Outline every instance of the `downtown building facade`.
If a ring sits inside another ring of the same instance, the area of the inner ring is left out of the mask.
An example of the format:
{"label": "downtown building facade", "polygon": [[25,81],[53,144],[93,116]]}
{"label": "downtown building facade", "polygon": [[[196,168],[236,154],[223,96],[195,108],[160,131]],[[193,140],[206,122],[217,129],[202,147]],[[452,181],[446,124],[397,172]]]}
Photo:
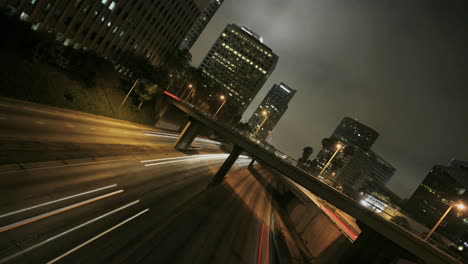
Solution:
{"label": "downtown building facade", "polygon": [[218,116],[227,122],[235,122],[239,121],[242,115],[253,99],[257,94],[275,68],[278,60],[278,57],[270,48],[263,44],[263,39],[257,34],[245,27],[240,27],[234,24],[228,24],[209,51],[201,63],[200,67],[206,80],[206,87],[209,92],[209,100],[212,105],[220,105],[224,102],[219,98],[224,98],[226,101]]}
{"label": "downtown building facade", "polygon": [[190,30],[186,35],[183,40],[179,48],[179,49],[184,50],[190,50],[212,18],[220,7],[224,0],[210,0],[207,6],[203,12],[198,18]]}
{"label": "downtown building facade", "polygon": [[255,137],[261,141],[265,141],[288,108],[288,104],[293,97],[297,91],[282,83],[278,84],[274,84],[270,90],[261,103],[252,115],[252,116],[249,120],[249,124],[251,128],[251,133],[256,133]]}
{"label": "downtown building facade", "polygon": [[[319,172],[324,168],[335,152],[338,153],[326,169],[319,177],[351,196],[357,197],[363,193],[372,194],[378,194],[391,193],[385,186],[394,174],[396,169],[377,154],[371,150],[371,147],[379,136],[378,132],[352,118],[345,117],[334,131],[330,137],[323,140],[326,142],[314,161],[315,166],[312,173],[318,176]],[[345,147],[337,152],[336,147],[338,143]]]}
{"label": "downtown building facade", "polygon": [[76,49],[91,50],[103,57],[116,61],[126,54],[131,53],[144,58],[154,65],[163,64],[166,60],[178,47],[197,19],[205,9],[209,0],[89,0],[58,1],[40,0],[0,0],[0,5],[9,9],[23,20],[30,23],[33,29],[44,31],[55,34],[57,40],[66,46],[70,46]]}
{"label": "downtown building facade", "polygon": [[[444,214],[450,206],[455,203],[461,202],[468,206],[468,163],[456,160],[452,160],[448,166],[435,165],[405,204],[404,209],[412,218],[423,224],[428,228],[432,228]],[[468,251],[468,215],[466,211],[460,211],[454,207],[437,229],[436,232],[455,242],[462,240],[461,246],[463,246],[462,250]]]}

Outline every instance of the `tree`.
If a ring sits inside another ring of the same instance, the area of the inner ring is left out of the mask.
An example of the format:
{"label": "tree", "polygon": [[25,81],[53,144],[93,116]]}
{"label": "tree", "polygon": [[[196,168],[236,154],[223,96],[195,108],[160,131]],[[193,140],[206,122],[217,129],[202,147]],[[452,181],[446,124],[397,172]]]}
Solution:
{"label": "tree", "polygon": [[307,167],[307,170],[312,163],[311,161],[308,161],[309,158],[313,152],[313,148],[308,146],[306,147],[304,147],[303,150],[302,156],[298,159],[297,166],[306,169]]}
{"label": "tree", "polygon": [[133,73],[132,78],[137,79],[144,79],[154,84],[158,84],[160,86],[167,82],[168,78],[168,74],[166,68],[162,67],[151,65],[147,60],[140,56],[135,55],[135,53],[127,52],[122,55],[121,60],[121,64],[130,69]]}
{"label": "tree", "polygon": [[166,69],[176,77],[176,78],[181,79],[186,79],[183,77],[187,77],[188,72],[190,72],[191,65],[190,67],[190,65],[192,56],[191,55],[189,51],[184,49],[184,50],[177,49],[176,51],[169,56],[165,64]]}
{"label": "tree", "polygon": [[138,96],[139,97],[140,103],[138,107],[138,110],[140,110],[144,102],[153,99],[154,95],[156,94],[158,89],[158,85],[153,83],[146,80],[142,80],[137,87],[136,86],[135,92]]}

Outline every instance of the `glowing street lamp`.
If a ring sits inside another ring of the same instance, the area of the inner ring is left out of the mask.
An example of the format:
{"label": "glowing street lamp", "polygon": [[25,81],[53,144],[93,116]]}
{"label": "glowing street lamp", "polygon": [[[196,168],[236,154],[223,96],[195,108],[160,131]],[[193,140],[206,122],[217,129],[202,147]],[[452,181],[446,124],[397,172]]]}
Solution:
{"label": "glowing street lamp", "polygon": [[465,209],[465,205],[462,203],[457,203],[459,204],[452,203],[445,213],[442,216],[436,224],[424,239],[425,240],[427,240],[434,232],[437,228],[442,222],[454,206],[461,210]]}
{"label": "glowing street lamp", "polygon": [[257,129],[254,134],[255,137],[257,134],[260,130],[269,117],[269,115],[268,111],[264,110],[263,110],[261,114],[264,116],[264,119],[260,125]]}
{"label": "glowing street lamp", "polygon": [[324,172],[331,162],[339,152],[340,151],[345,147],[341,144],[339,142],[336,146],[336,150],[332,156],[328,161],[321,171],[320,172],[318,176],[319,177],[321,176],[323,172]]}
{"label": "glowing street lamp", "polygon": [[213,117],[216,117],[219,112],[225,104],[227,102],[227,98],[223,95],[222,95],[219,97],[223,102],[215,113]]}

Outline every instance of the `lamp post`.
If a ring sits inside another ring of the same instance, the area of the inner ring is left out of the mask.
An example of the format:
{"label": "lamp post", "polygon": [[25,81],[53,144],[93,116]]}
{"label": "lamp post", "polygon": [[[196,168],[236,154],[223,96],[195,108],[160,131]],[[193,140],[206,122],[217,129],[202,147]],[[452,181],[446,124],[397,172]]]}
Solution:
{"label": "lamp post", "polygon": [[189,97],[190,97],[193,92],[193,86],[190,82],[187,87],[190,89],[185,90],[181,97],[182,98],[186,101],[187,101]]}
{"label": "lamp post", "polygon": [[329,165],[331,162],[339,152],[339,151],[343,149],[345,147],[341,144],[339,142],[336,146],[336,150],[332,156],[328,161],[321,171],[320,172],[318,176],[319,178],[321,175]]}
{"label": "lamp post", "polygon": [[125,98],[124,98],[117,111],[118,114],[120,110],[131,93],[140,81],[140,79],[137,79],[134,83],[133,85],[127,94]]}
{"label": "lamp post", "polygon": [[220,106],[215,113],[213,117],[216,117],[219,112],[225,104],[227,102],[227,98],[223,95],[221,95],[220,98],[223,102]]}
{"label": "lamp post", "polygon": [[257,134],[260,130],[269,117],[268,112],[269,111],[264,110],[263,109],[262,114],[265,118],[264,119],[260,125],[257,129],[254,134],[255,137]]}
{"label": "lamp post", "polygon": [[425,240],[427,240],[434,232],[437,228],[442,222],[454,206],[456,206],[459,210],[463,210],[465,207],[466,206],[462,203],[460,203],[456,204],[452,203],[445,213],[442,216],[436,224],[424,239]]}
{"label": "lamp post", "polygon": [[171,86],[173,82],[173,77],[172,79],[173,75],[171,74],[169,74],[169,79],[170,79],[169,83],[166,88],[166,89],[164,90],[169,91],[169,89]]}

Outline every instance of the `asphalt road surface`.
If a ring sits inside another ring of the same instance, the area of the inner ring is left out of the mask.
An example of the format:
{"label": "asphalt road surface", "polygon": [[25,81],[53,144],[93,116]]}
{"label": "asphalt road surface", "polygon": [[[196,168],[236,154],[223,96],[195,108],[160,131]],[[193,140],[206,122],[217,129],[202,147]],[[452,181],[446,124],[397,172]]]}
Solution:
{"label": "asphalt road surface", "polygon": [[[160,152],[172,149],[178,136],[176,133],[159,130],[152,127],[100,116],[18,101],[0,97],[0,142],[3,151],[0,155],[0,164],[19,162],[41,161],[100,156],[127,155]],[[220,143],[208,139],[198,138],[194,141],[193,148],[213,152],[219,152]]]}
{"label": "asphalt road surface", "polygon": [[[23,142],[54,142],[56,148],[39,151],[29,155],[29,160],[42,153],[67,154],[66,149],[59,149],[60,144],[66,142],[82,146],[86,144],[97,144],[101,150],[113,145],[148,146],[153,152],[136,153],[125,158],[114,160],[97,160],[69,162],[24,169],[3,170],[0,176],[0,263],[276,263],[288,258],[289,250],[278,228],[279,217],[272,205],[271,198],[257,178],[246,168],[251,159],[241,156],[229,173],[225,182],[218,186],[206,189],[208,182],[228,155],[220,153],[216,142],[200,140],[197,145],[206,152],[189,155],[169,149],[175,141],[174,135],[134,124],[79,113],[29,105],[14,105],[0,101],[0,143],[17,142],[15,156],[2,151],[3,156],[13,159],[28,154],[17,147]],[[90,148],[83,155],[97,150]]]}

